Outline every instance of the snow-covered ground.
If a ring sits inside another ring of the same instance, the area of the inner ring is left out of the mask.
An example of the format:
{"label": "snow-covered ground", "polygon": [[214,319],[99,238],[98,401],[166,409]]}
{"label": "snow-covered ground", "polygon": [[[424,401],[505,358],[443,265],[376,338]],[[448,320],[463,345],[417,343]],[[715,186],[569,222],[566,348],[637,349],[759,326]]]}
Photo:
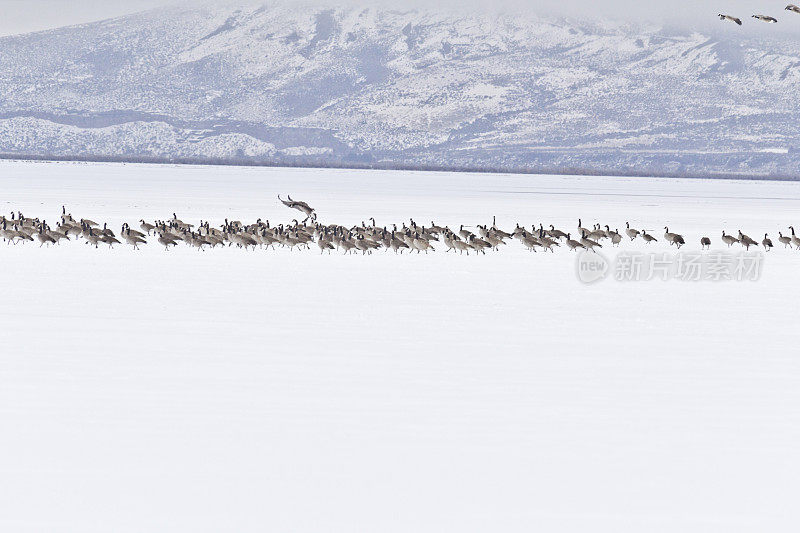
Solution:
{"label": "snow-covered ground", "polygon": [[[800,363],[796,314],[800,252],[777,248],[766,255],[758,282],[578,282],[573,253],[531,254],[516,243],[486,256],[374,254],[370,256],[226,248],[200,252],[183,246],[168,252],[151,243],[138,253],[122,245],[112,250],[71,243],[48,249],[32,244],[0,247],[0,530],[19,532],[195,532],[512,531],[709,532],[794,531],[800,521]],[[374,215],[379,225],[409,220],[455,225],[497,222],[502,227],[543,222],[567,229],[598,222],[622,229],[626,220],[661,237],[664,224],[686,236],[686,250],[699,251],[699,237],[709,235],[718,251],[721,230],[744,231],[759,240],[799,221],[800,183],[86,164],[4,162],[0,164],[0,213],[17,210],[55,222],[63,203],[74,216],[109,222],[116,232],[122,222],[177,216],[185,220],[288,221],[296,215],[275,198],[287,193],[316,207],[321,221],[355,224]],[[646,250],[639,241],[622,245],[621,250]]]}

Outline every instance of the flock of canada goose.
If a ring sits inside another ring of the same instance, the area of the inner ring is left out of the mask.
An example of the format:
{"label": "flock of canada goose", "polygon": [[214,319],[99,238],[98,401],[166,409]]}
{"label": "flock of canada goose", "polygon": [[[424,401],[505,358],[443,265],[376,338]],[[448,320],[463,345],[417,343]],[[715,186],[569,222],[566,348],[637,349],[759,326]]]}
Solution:
{"label": "flock of canada goose", "polygon": [[[580,218],[574,231],[563,231],[550,224],[548,230],[541,224],[528,228],[518,225],[510,232],[499,229],[494,219],[491,225],[476,225],[472,230],[462,224],[457,230],[435,224],[419,225],[412,219],[408,225],[378,226],[374,218],[353,227],[318,222],[315,210],[306,203],[292,200],[290,196],[283,204],[306,215],[305,220],[271,226],[269,221],[258,220],[251,224],[227,220],[217,228],[203,221],[196,225],[181,221],[175,213],[169,220],[157,220],[150,223],[141,219],[136,230],[127,223],[123,223],[118,234],[104,224],[83,218],[77,220],[63,207],[59,222],[54,228],[44,220],[24,216],[21,212],[11,213],[10,217],[0,216],[0,236],[8,244],[23,244],[29,241],[38,242],[40,247],[60,244],[63,240],[83,240],[86,244],[96,247],[126,243],[136,250],[153,239],[167,250],[182,243],[200,250],[234,245],[244,249],[267,248],[310,249],[313,243],[322,253],[335,251],[370,254],[377,249],[392,250],[396,253],[410,252],[425,253],[440,250],[462,254],[485,254],[487,250],[496,250],[515,239],[529,251],[552,251],[560,246],[570,250],[594,250],[605,245],[617,246],[625,239],[632,241],[640,239],[647,244],[661,240],[648,230],[632,228],[627,221],[623,232],[597,223],[585,228]],[[738,244],[745,248],[762,246],[768,251],[774,246],[767,233],[759,243],[739,230],[735,236],[722,230],[721,242],[729,247]],[[791,236],[779,231],[779,243],[800,250],[800,238],[796,236],[794,226],[788,226]],[[686,244],[684,237],[664,226],[663,241],[679,249]],[[700,238],[701,249],[710,249],[713,241],[708,236]]]}
{"label": "flock of canada goose", "polygon": [[[751,17],[763,22],[776,24],[778,21],[776,17],[760,14],[755,14]],[[740,26],[742,25],[742,21],[740,18],[725,14],[720,13],[718,16],[720,20],[732,22]],[[794,4],[790,4],[785,7],[785,10],[800,14],[800,7]]]}

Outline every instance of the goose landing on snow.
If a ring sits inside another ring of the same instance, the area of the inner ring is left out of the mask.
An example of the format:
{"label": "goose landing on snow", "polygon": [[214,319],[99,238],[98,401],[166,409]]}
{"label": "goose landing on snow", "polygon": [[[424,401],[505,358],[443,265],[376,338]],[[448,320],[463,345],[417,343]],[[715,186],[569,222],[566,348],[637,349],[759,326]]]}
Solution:
{"label": "goose landing on snow", "polygon": [[290,196],[287,195],[288,201],[281,199],[278,194],[278,200],[286,206],[293,209],[300,211],[306,215],[306,217],[303,221],[304,223],[310,218],[314,218],[314,208],[310,207],[306,202],[298,201],[293,201]]}

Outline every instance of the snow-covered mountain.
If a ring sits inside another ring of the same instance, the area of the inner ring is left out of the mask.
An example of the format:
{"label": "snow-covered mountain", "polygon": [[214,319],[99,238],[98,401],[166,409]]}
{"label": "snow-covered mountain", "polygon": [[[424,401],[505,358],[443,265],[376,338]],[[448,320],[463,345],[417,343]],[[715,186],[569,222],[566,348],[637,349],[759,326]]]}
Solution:
{"label": "snow-covered mountain", "polygon": [[0,153],[95,158],[205,159],[238,162],[404,166],[666,174],[741,174],[800,177],[800,41],[786,37],[748,38],[736,26],[722,26],[712,34],[604,21],[591,22],[526,15],[455,14],[442,11],[395,11],[378,8],[302,8],[294,4],[269,3],[247,7],[180,6],[95,23],[0,39]]}

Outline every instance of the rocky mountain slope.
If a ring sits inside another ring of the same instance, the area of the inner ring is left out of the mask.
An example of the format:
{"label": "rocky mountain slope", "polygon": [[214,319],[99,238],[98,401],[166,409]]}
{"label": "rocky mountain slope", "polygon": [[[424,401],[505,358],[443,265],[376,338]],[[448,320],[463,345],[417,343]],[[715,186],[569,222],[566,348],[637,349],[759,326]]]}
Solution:
{"label": "rocky mountain slope", "polygon": [[787,37],[753,38],[722,24],[714,34],[602,21],[590,22],[525,15],[456,14],[442,11],[397,11],[375,8],[300,8],[293,4],[270,3],[243,7],[185,6],[168,8],[90,24],[0,39],[0,154],[95,158],[194,160],[263,163],[400,166],[691,175],[731,174],[800,177],[800,41]]}

